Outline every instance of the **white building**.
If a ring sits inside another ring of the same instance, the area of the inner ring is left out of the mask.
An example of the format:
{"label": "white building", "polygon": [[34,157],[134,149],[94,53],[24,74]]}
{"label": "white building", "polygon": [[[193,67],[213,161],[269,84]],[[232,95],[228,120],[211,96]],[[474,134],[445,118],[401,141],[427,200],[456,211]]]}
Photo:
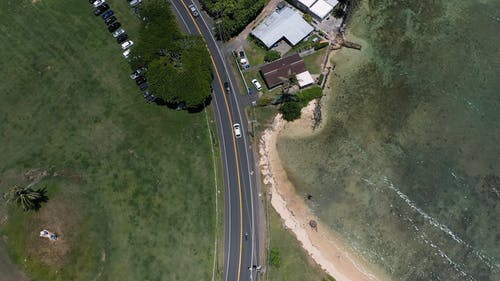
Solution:
{"label": "white building", "polygon": [[318,20],[322,20],[328,16],[332,11],[334,7],[338,4],[338,0],[292,0],[296,7],[305,12],[309,13]]}
{"label": "white building", "polygon": [[293,47],[310,34],[315,29],[302,18],[301,14],[286,6],[285,7],[274,12],[254,29],[251,33],[254,36],[264,43],[270,49],[274,44],[283,39],[289,42]]}

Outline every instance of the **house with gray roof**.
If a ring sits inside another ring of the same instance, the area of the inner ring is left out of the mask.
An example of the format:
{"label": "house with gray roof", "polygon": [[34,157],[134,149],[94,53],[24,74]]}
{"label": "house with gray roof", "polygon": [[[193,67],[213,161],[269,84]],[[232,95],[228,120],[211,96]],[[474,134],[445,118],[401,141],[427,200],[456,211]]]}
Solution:
{"label": "house with gray roof", "polygon": [[274,44],[283,39],[285,39],[290,45],[294,46],[297,44],[310,34],[315,29],[303,19],[301,14],[287,6],[283,7],[284,8],[279,9],[274,12],[254,29],[251,34],[262,42],[267,48],[271,48]]}

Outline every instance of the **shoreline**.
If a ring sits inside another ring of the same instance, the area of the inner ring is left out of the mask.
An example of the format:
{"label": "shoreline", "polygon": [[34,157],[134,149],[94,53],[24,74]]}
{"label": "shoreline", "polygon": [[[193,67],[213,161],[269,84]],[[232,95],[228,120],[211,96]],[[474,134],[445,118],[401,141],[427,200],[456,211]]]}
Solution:
{"label": "shoreline", "polygon": [[[293,233],[303,248],[314,261],[327,273],[339,281],[361,280],[365,281],[375,281],[390,280],[386,277],[382,278],[368,270],[361,259],[355,257],[353,253],[337,235],[333,234],[311,211],[303,198],[296,193],[293,185],[290,181],[279,157],[276,145],[280,135],[299,137],[312,134],[313,113],[318,100],[314,100],[302,109],[301,118],[292,122],[288,122],[282,119],[280,113],[275,116],[270,127],[265,130],[259,141],[259,168],[265,185],[269,190],[271,197],[271,204],[283,221],[285,226]],[[315,221],[315,228],[311,227],[311,221]]]}

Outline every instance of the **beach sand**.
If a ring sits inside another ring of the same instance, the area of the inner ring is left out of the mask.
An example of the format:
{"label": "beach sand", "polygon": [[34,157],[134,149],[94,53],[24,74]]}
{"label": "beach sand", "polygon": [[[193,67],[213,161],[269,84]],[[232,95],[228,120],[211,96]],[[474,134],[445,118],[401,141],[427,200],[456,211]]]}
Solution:
{"label": "beach sand", "polygon": [[[301,137],[312,134],[312,119],[315,106],[317,101],[312,101],[302,111],[301,118],[293,122],[285,122],[279,114],[275,117],[270,128],[265,131],[261,138],[259,145],[260,160],[259,164],[264,183],[269,189],[271,197],[271,204],[283,220],[286,227],[293,232],[304,248],[314,261],[324,270],[338,281],[357,280],[389,280],[388,276],[381,278],[379,274],[375,274],[368,270],[363,261],[348,250],[350,248],[318,220],[308,207],[304,199],[296,194],[294,187],[288,178],[280,159],[276,146],[279,136],[284,135],[291,137]],[[317,223],[315,228],[310,226],[311,219]]]}

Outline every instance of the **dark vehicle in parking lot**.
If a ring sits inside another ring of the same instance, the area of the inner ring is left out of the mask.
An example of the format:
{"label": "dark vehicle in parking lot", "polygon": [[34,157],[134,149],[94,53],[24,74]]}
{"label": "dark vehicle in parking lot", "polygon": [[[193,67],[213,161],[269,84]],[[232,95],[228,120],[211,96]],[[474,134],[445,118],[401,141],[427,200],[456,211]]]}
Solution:
{"label": "dark vehicle in parking lot", "polygon": [[139,85],[138,85],[141,91],[143,91],[147,90],[148,86],[148,84],[149,83],[145,82],[143,83]]}
{"label": "dark vehicle in parking lot", "polygon": [[226,91],[227,95],[228,94],[232,91],[231,90],[230,86],[228,82],[224,82],[224,87]]}
{"label": "dark vehicle in parking lot", "polygon": [[105,11],[109,9],[109,5],[107,3],[103,3],[103,4],[99,6],[96,9],[95,7],[94,14],[96,16],[98,16],[105,12]]}
{"label": "dark vehicle in parking lot", "polygon": [[112,17],[109,17],[104,21],[107,26],[108,24],[108,26],[113,23],[117,20],[115,16],[110,16]]}
{"label": "dark vehicle in parking lot", "polygon": [[126,33],[124,33],[120,35],[116,38],[117,43],[120,44],[127,40],[128,38],[128,34]]}
{"label": "dark vehicle in parking lot", "polygon": [[140,77],[136,78],[135,83],[136,81],[136,85],[139,85],[147,81],[147,79],[143,76],[138,76]]}
{"label": "dark vehicle in parking lot", "polygon": [[110,17],[114,15],[114,11],[113,10],[109,10],[107,11],[103,14],[102,15],[102,19],[105,20]]}
{"label": "dark vehicle in parking lot", "polygon": [[109,32],[113,32],[117,30],[119,27],[120,29],[121,24],[120,23],[116,21],[116,22],[113,23],[108,26],[108,30]]}

